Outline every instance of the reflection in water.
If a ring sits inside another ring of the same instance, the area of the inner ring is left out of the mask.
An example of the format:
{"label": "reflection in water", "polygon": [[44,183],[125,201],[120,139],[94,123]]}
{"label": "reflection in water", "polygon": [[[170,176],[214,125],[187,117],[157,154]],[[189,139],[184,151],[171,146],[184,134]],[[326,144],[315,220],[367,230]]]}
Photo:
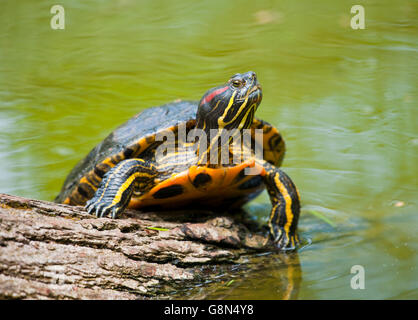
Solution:
{"label": "reflection in water", "polygon": [[[243,263],[231,266],[224,266],[208,267],[206,279],[210,275],[214,278],[203,284],[174,294],[173,299],[216,299],[220,300],[231,299],[269,299],[282,300],[297,299],[302,278],[302,271],[298,254],[295,252],[291,253],[270,253],[244,258]],[[206,274],[203,270],[202,274]]]}
{"label": "reflection in water", "polygon": [[[327,298],[418,298],[417,178],[418,174],[417,78],[416,1],[370,0],[365,4],[366,30],[351,30],[350,23],[352,2],[324,0],[318,3],[306,0],[228,2],[217,0],[203,3],[189,0],[175,1],[62,1],[67,17],[65,30],[51,30],[49,22],[49,1],[5,0],[0,5],[0,191],[35,198],[52,200],[72,167],[113,129],[145,108],[179,99],[198,100],[205,91],[237,72],[256,71],[265,96],[255,115],[279,127],[288,145],[283,167],[298,187],[302,196],[301,236],[312,239],[312,244],[298,252],[303,273],[298,297],[304,299]],[[271,275],[281,271],[281,263],[271,255],[264,261],[271,267],[270,272],[251,273],[259,297],[276,298]],[[351,265],[364,265],[366,273],[366,290],[352,290],[349,285]],[[264,223],[270,209],[267,195],[263,194],[248,207]],[[243,297],[254,291],[232,282],[234,297]],[[311,212],[319,212],[333,223],[320,219]]]}
{"label": "reflection in water", "polygon": [[[284,300],[294,299],[298,298],[299,289],[302,278],[302,271],[300,263],[298,253],[292,253],[290,254],[282,254],[278,256],[275,260],[275,265],[272,271],[272,275],[276,280],[277,285],[273,287],[279,295],[277,298]],[[278,268],[279,263],[283,264],[282,271]]]}

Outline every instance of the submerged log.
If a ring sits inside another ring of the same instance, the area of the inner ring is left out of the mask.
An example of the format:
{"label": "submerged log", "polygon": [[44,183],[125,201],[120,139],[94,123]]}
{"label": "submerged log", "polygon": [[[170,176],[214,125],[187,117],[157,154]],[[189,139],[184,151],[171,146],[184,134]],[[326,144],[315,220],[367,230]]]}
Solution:
{"label": "submerged log", "polygon": [[127,210],[120,219],[96,218],[87,214],[83,207],[76,207],[44,201],[34,200],[0,193],[0,299],[134,299],[170,297],[169,293],[187,283],[197,282],[206,276],[208,271],[203,266],[218,264],[229,264],[239,261],[240,257],[254,251],[265,251],[271,249],[271,244],[265,232],[239,214],[225,216],[203,211],[159,213],[149,213]]}

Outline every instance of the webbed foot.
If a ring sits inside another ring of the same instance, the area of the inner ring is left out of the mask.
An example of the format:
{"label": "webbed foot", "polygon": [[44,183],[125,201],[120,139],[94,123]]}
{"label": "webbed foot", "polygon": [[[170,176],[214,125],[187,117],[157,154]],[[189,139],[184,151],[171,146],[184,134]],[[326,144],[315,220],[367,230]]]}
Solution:
{"label": "webbed foot", "polygon": [[273,241],[276,247],[280,250],[295,250],[298,246],[300,243],[299,237],[298,237],[297,233],[293,233],[287,232],[284,229],[277,226],[274,226],[274,227],[270,229],[274,230],[270,233],[273,239]]}

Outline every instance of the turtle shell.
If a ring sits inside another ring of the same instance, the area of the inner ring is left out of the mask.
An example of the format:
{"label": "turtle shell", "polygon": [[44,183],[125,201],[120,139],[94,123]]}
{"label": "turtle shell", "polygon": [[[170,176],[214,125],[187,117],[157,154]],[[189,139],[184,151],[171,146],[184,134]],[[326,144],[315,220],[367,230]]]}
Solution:
{"label": "turtle shell", "polygon": [[169,130],[176,127],[182,123],[188,123],[195,122],[196,113],[198,105],[197,101],[180,101],[146,109],[133,117],[123,124],[118,127],[94,148],[90,152],[90,153],[75,166],[67,177],[61,190],[60,194],[56,197],[55,202],[63,203],[74,190],[74,188],[79,187],[81,195],[89,191],[82,189],[82,179],[91,172],[92,180],[94,180],[93,171],[101,179],[103,176],[112,166],[125,159],[135,157],[135,154],[141,153],[154,142],[156,133],[165,130]]}

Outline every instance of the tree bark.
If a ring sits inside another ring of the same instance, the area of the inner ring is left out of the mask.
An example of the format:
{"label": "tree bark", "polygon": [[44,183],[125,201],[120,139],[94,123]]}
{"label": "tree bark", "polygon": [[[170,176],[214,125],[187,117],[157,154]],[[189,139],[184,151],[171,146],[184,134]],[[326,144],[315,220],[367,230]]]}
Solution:
{"label": "tree bark", "polygon": [[170,297],[169,293],[187,284],[199,283],[208,276],[204,266],[230,263],[239,261],[240,257],[254,251],[262,251],[271,249],[271,243],[265,233],[255,225],[245,220],[245,216],[241,214],[223,216],[203,211],[159,213],[146,213],[128,210],[119,219],[97,218],[87,214],[83,207],[76,207],[3,194],[0,194],[0,298],[5,299],[15,298],[20,299],[133,299]]}

